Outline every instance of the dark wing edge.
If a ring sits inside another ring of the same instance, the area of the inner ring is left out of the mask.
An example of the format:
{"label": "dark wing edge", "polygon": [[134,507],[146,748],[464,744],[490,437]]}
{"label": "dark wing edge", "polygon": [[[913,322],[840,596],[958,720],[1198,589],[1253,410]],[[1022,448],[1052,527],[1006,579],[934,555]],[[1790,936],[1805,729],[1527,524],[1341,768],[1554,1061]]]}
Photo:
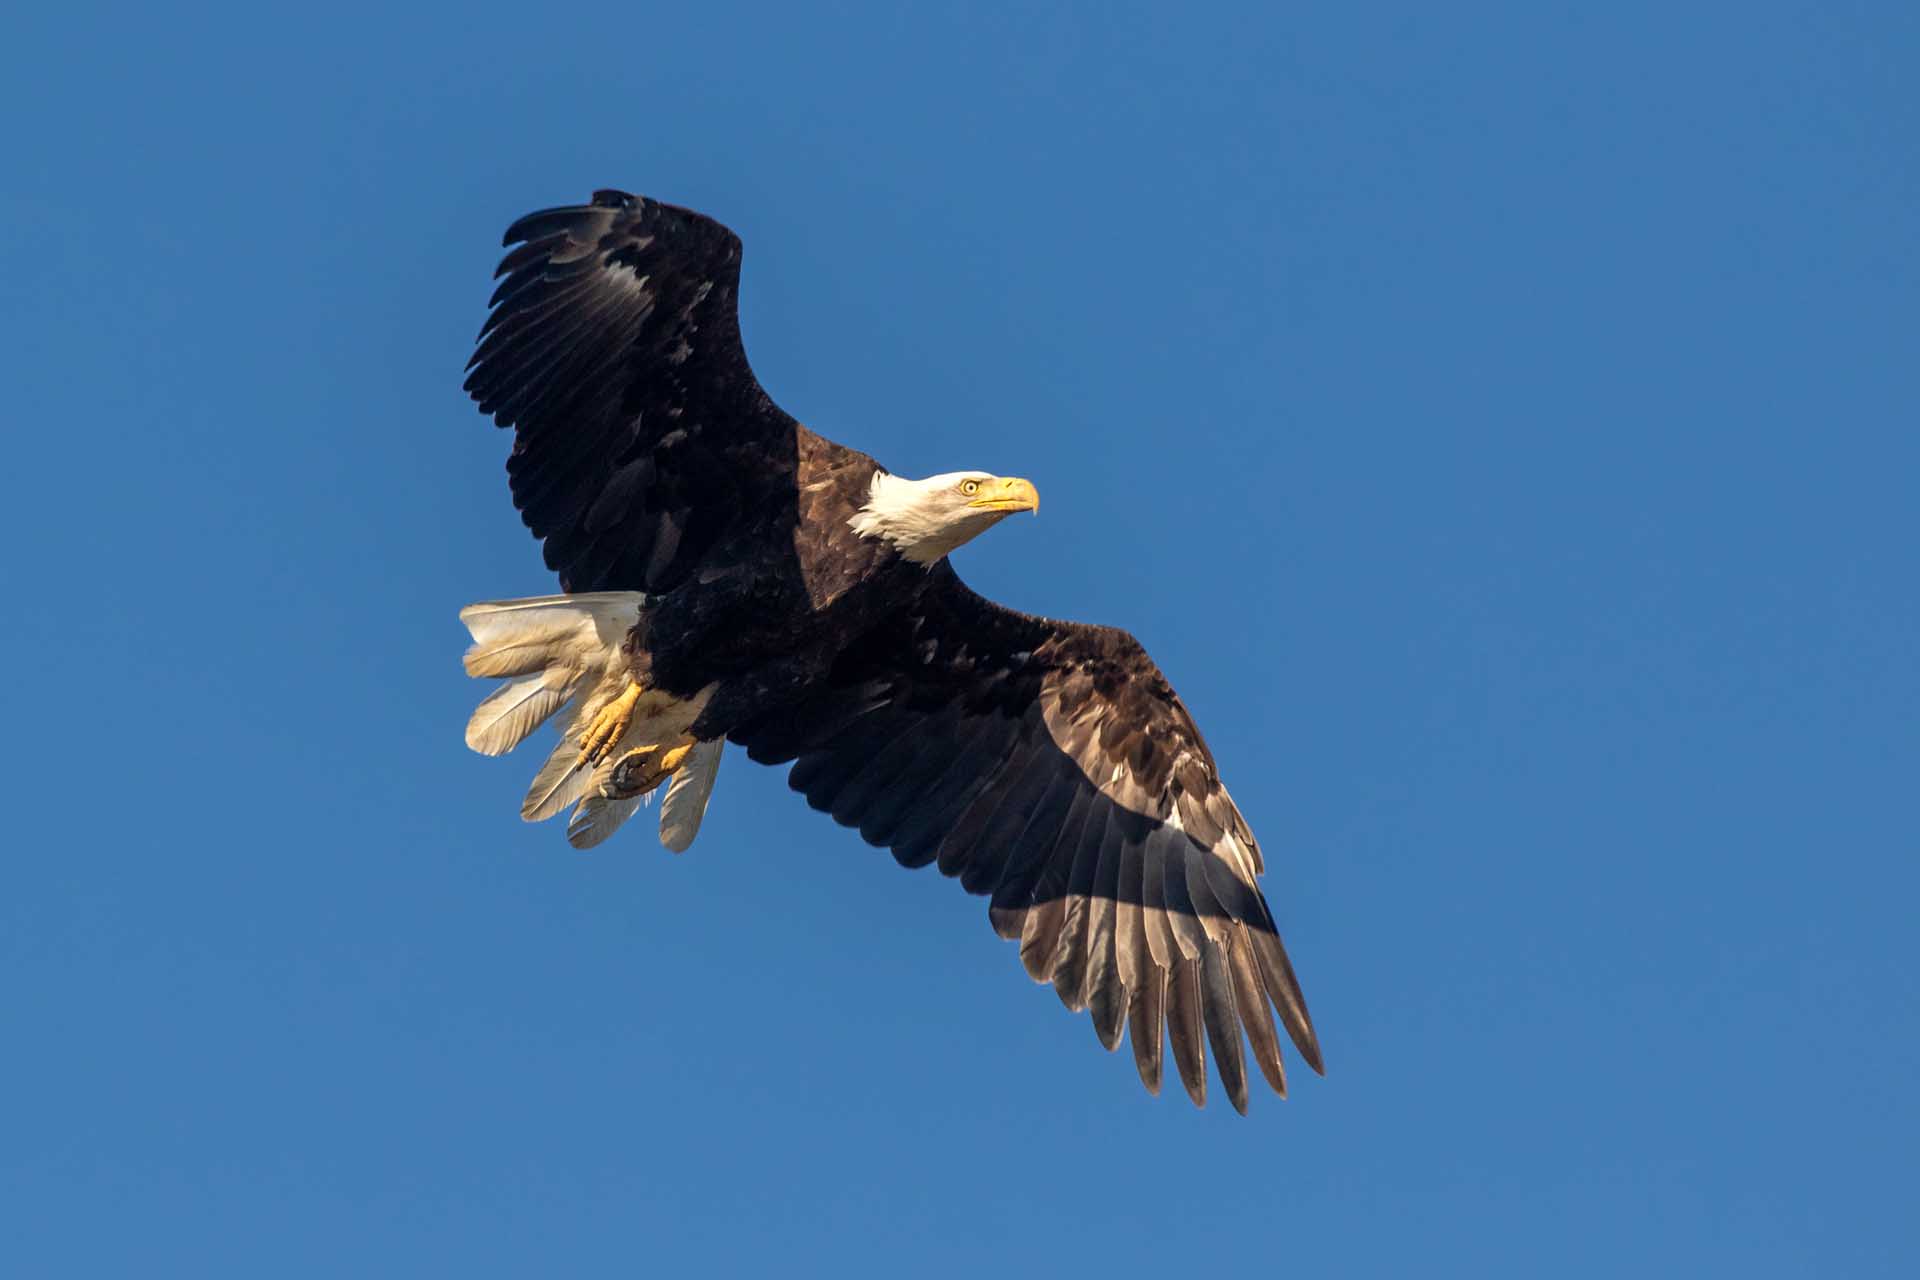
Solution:
{"label": "dark wing edge", "polygon": [[1149,1091],[1159,1093],[1165,1042],[1193,1102],[1205,1105],[1207,1048],[1234,1107],[1244,1113],[1248,1103],[1242,1032],[1263,1077],[1284,1097],[1285,1079],[1274,1013],[1307,1064],[1324,1075],[1323,1057],[1297,980],[1257,881],[1260,851],[1189,714],[1137,641],[1124,631],[1020,615],[975,595],[943,562],[918,609],[858,641],[802,701],[737,728],[730,736],[760,763],[794,762],[788,781],[810,803],[911,868],[932,864],[990,902],[991,922],[1002,937],[1019,940],[1021,960],[1033,979],[1051,984],[1068,1010],[1090,1010],[1098,1039],[1111,1051],[1129,1027],[1137,1070]]}
{"label": "dark wing edge", "polygon": [[541,210],[513,222],[502,241],[513,249],[504,257],[464,387],[482,411],[517,433],[508,468],[514,502],[568,591],[615,589],[664,590],[680,580],[748,498],[740,488],[779,466],[783,431],[790,469],[792,421],[773,404],[755,380],[742,347],[737,310],[741,242],[728,228],[698,213],[622,192],[602,190],[588,204]]}

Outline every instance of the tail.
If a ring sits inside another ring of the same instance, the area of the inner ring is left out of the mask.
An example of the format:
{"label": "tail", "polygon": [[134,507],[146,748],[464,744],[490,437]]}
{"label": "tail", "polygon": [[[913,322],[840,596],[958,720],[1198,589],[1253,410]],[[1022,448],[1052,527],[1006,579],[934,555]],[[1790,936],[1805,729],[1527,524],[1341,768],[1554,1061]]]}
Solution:
{"label": "tail", "polygon": [[594,686],[620,676],[621,643],[637,623],[642,597],[634,593],[597,593],[474,604],[459,613],[475,642],[462,659],[469,676],[511,678],[478,706],[466,729],[467,746],[485,755],[501,755],[511,750],[556,712],[575,703]]}
{"label": "tail", "polygon": [[[639,808],[645,797],[610,802],[598,794],[620,756],[617,750],[596,768],[576,768],[581,731],[596,712],[625,687],[629,671],[623,644],[638,621],[644,596],[631,592],[597,592],[482,603],[468,606],[459,615],[475,641],[463,657],[469,676],[502,678],[505,682],[477,707],[466,727],[466,745],[485,755],[509,753],[544,723],[556,717],[560,740],[537,774],[522,804],[522,818],[532,822],[552,817],[570,805],[576,805],[568,836],[577,847],[588,847],[605,839]],[[722,744],[702,743],[674,780],[662,808],[661,842],[677,853],[686,849],[696,833],[711,791]],[[638,720],[629,730],[627,738],[644,743],[650,725]]]}
{"label": "tail", "polygon": [[699,743],[693,750],[683,769],[674,776],[662,802],[660,821],[660,841],[670,852],[681,853],[691,846],[699,830],[715,784],[723,750],[723,741],[713,740]]}

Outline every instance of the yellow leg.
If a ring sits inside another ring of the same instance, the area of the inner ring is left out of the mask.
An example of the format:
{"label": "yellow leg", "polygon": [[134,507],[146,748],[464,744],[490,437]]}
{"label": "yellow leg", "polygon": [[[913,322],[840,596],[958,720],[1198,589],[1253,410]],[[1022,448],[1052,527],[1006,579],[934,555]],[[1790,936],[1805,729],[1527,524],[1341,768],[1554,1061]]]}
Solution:
{"label": "yellow leg", "polygon": [[658,766],[663,776],[671,776],[679,771],[696,744],[691,738],[670,748],[659,757]]}
{"label": "yellow leg", "polygon": [[629,680],[624,690],[598,711],[582,736],[580,752],[575,768],[598,763],[606,757],[620,741],[630,724],[643,691],[639,683]]}

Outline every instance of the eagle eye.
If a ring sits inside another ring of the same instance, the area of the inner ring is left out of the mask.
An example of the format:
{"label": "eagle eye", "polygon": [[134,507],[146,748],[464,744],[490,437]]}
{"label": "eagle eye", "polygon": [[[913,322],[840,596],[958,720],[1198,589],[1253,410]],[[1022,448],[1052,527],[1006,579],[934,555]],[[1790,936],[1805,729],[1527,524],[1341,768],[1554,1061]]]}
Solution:
{"label": "eagle eye", "polygon": [[963,482],[961,488],[963,493],[970,496],[978,492],[981,483],[977,480],[970,479]]}

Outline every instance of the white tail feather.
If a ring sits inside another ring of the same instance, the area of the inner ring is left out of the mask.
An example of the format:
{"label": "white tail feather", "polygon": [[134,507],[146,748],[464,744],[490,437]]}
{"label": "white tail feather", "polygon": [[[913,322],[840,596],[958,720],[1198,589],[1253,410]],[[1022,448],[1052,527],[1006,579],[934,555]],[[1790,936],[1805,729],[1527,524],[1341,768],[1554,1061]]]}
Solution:
{"label": "white tail feather", "polygon": [[560,726],[559,741],[531,783],[520,810],[524,821],[545,821],[581,799],[608,779],[623,754],[629,748],[671,736],[671,726],[667,716],[641,716],[632,721],[598,766],[590,769],[577,767],[581,735],[594,716],[623,686],[620,682],[610,681],[592,691]]}
{"label": "white tail feather", "polygon": [[645,599],[644,594],[628,591],[606,591],[555,595],[476,603],[461,609],[460,616],[478,642],[484,643],[506,632],[522,630],[529,625],[528,615],[552,617],[562,615],[576,619],[584,613],[611,619],[625,616],[624,629],[617,635],[608,635],[609,642],[618,642],[637,620],[639,607]]}
{"label": "white tail feather", "polygon": [[571,668],[555,666],[529,676],[509,681],[484,700],[475,711],[467,726],[465,740],[471,749],[486,755],[500,755],[510,751],[571,699],[583,677]]}
{"label": "white tail feather", "polygon": [[[492,756],[507,753],[557,713],[559,740],[534,778],[521,807],[523,819],[543,821],[574,805],[567,833],[574,846],[586,849],[606,839],[645,802],[646,796],[611,799],[601,795],[622,755],[633,746],[669,741],[684,735],[711,690],[684,701],[643,699],[639,713],[597,767],[579,768],[580,736],[599,710],[626,687],[630,674],[625,642],[638,621],[644,597],[633,592],[599,592],[480,603],[463,608],[459,616],[474,638],[463,662],[470,675],[508,679],[480,704],[467,725],[466,741],[475,750]],[[662,807],[661,840],[670,850],[682,852],[696,835],[714,784],[722,742],[699,743],[669,785]]]}
{"label": "white tail feather", "polygon": [[660,838],[662,845],[675,854],[683,852],[692,844],[699,830],[715,784],[724,746],[723,740],[702,741],[694,747],[682,768],[673,777],[661,805]]}
{"label": "white tail feather", "polygon": [[475,642],[463,659],[468,673],[475,676],[514,676],[559,665],[604,668],[609,658],[618,657],[623,641],[636,624],[644,596],[630,592],[606,592],[473,604],[459,613]]}
{"label": "white tail feather", "polygon": [[577,849],[593,848],[610,836],[648,800],[652,792],[639,795],[614,799],[593,795],[582,801],[569,820],[567,831],[568,842]]}
{"label": "white tail feather", "polygon": [[556,815],[563,809],[581,799],[592,779],[593,770],[578,768],[579,744],[575,730],[580,718],[576,716],[562,727],[560,739],[533,780],[523,801],[521,815],[525,821],[543,821]]}
{"label": "white tail feather", "polygon": [[557,712],[566,712],[560,724],[560,742],[535,779],[521,810],[529,820],[550,817],[582,797],[597,770],[573,768],[577,755],[577,734],[585,719],[618,692],[628,678],[623,643],[637,622],[644,597],[633,592],[599,592],[480,603],[465,607],[459,615],[475,640],[463,659],[468,673],[476,676],[515,677],[483,701],[468,723],[466,741],[474,750],[494,756],[509,751]]}

